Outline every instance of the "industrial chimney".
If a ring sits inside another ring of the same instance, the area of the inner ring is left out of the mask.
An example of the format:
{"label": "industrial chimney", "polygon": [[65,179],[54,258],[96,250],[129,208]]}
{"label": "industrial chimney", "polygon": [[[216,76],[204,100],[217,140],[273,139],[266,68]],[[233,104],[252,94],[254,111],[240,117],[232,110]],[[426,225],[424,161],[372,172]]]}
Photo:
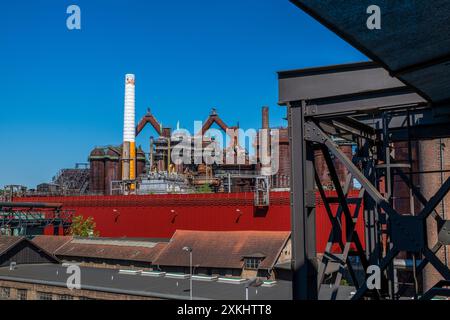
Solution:
{"label": "industrial chimney", "polygon": [[260,131],[259,142],[260,149],[259,147],[261,165],[260,174],[263,176],[271,176],[272,172],[271,163],[267,161],[270,159],[271,153],[271,147],[270,149],[271,143],[270,135],[269,114],[269,106],[262,106],[262,131]]}
{"label": "industrial chimney", "polygon": [[262,106],[262,128],[265,129],[269,129],[269,108],[268,106],[264,106],[263,108]]}
{"label": "industrial chimney", "polygon": [[[122,160],[122,180],[134,180],[136,175],[135,163],[136,159],[135,138],[135,74],[127,74],[125,77],[125,92],[124,115],[123,143]],[[134,185],[132,185],[130,189],[134,189]]]}

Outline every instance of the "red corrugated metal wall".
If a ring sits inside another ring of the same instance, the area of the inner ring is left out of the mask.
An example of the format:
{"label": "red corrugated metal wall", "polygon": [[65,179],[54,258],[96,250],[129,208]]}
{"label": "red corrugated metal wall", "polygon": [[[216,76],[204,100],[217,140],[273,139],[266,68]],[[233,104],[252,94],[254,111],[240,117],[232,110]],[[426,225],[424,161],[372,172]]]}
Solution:
{"label": "red corrugated metal wall", "polygon": [[[270,205],[267,210],[258,210],[253,205],[253,193],[174,195],[109,196],[45,197],[21,198],[20,201],[50,202],[59,202],[64,204],[64,209],[74,209],[76,214],[86,217],[92,216],[102,237],[137,237],[170,238],[177,229],[192,230],[219,230],[223,231],[244,230],[279,231],[287,231],[291,230],[290,221],[290,215],[289,192],[271,192]],[[319,201],[317,209],[317,246],[320,253],[324,250],[331,228],[324,206]],[[361,240],[364,241],[364,224],[360,218],[357,227]],[[332,205],[334,212],[337,205]]]}

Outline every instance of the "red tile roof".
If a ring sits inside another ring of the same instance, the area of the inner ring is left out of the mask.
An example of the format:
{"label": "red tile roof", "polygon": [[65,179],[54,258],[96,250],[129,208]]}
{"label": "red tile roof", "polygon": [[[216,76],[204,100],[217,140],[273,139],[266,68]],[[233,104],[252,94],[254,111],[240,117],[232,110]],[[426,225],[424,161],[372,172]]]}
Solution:
{"label": "red tile roof", "polygon": [[0,236],[0,254],[3,254],[15,245],[24,239],[23,237],[11,236]]}
{"label": "red tile roof", "polygon": [[53,254],[55,254],[56,250],[72,240],[74,238],[71,236],[63,236],[39,235],[35,237],[34,237],[32,241],[34,243],[40,247]]}
{"label": "red tile roof", "polygon": [[0,255],[4,254],[14,247],[18,245],[22,242],[26,242],[26,244],[36,248],[39,252],[44,253],[49,259],[49,261],[55,262],[59,262],[59,260],[54,256],[52,252],[49,252],[46,248],[42,247],[36,243],[33,242],[22,236],[0,236]]}
{"label": "red tile roof", "polygon": [[193,256],[193,265],[201,267],[224,268],[242,268],[244,263],[244,257],[255,256],[265,256],[260,265],[260,269],[267,269],[272,268],[290,236],[290,232],[266,231],[195,231],[177,230],[171,240],[153,263],[157,265],[166,266],[189,266],[189,254],[182,248],[187,247],[192,248]]}
{"label": "red tile roof", "polygon": [[156,257],[164,247],[165,243],[157,243],[154,247],[126,246],[109,245],[101,244],[78,243],[70,242],[58,250],[56,254],[61,257],[87,257],[103,259],[125,260],[130,261],[135,261],[152,263]]}
{"label": "red tile roof", "polygon": [[37,236],[32,240],[37,244],[51,252],[58,257],[83,257],[103,259],[123,260],[145,262],[151,263],[165,246],[165,243],[155,243],[147,241],[135,241],[122,239],[82,238],[74,238],[70,236]]}

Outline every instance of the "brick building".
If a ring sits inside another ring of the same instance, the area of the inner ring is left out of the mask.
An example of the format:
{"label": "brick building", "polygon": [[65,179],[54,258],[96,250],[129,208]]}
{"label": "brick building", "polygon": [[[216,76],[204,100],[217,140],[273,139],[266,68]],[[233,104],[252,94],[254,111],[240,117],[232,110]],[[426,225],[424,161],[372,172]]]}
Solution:
{"label": "brick building", "polygon": [[[192,231],[178,230],[171,239],[89,238],[80,238],[68,236],[37,236],[31,241],[22,237],[0,237],[0,299],[35,300],[77,300],[94,299],[111,300],[150,299],[189,299],[190,260],[189,255],[183,248],[188,247],[192,249],[196,298],[229,299],[244,299],[245,283],[256,277],[260,278],[262,287],[254,290],[254,299],[290,299],[290,281],[275,279],[274,268],[276,264],[289,263],[291,258],[290,232],[229,231]],[[68,266],[77,265],[80,271],[81,289],[70,290],[67,285],[70,274]]]}
{"label": "brick building", "polygon": [[151,269],[154,267],[153,261],[164,247],[169,239],[141,239],[119,238],[79,238],[68,236],[63,237],[59,236],[45,236],[43,235],[34,237],[33,242],[52,253],[62,261],[78,263],[83,266],[106,268],[114,268],[118,269],[124,267]]}
{"label": "brick building", "polygon": [[290,261],[291,257],[290,240],[290,232],[254,231],[204,231],[200,232],[195,231],[177,230],[168,245],[161,252],[154,262],[161,271],[188,273],[190,265],[189,256],[182,248],[188,247],[192,249],[193,263],[193,273],[203,275],[213,275],[246,278],[258,277],[271,278],[274,265],[278,262]]}

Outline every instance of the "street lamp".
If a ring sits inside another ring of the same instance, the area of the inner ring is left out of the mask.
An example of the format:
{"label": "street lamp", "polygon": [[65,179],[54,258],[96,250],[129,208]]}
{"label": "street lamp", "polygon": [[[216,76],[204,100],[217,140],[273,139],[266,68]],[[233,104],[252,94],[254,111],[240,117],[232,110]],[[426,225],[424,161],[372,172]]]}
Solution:
{"label": "street lamp", "polygon": [[246,283],[245,290],[246,288],[246,300],[249,300],[249,287],[258,287],[262,285],[263,283],[263,282],[260,278],[256,277],[251,279]]}
{"label": "street lamp", "polygon": [[183,251],[189,252],[190,260],[190,300],[193,300],[193,293],[192,278],[193,274],[192,265],[192,248],[187,246],[185,246],[184,248],[183,246]]}

